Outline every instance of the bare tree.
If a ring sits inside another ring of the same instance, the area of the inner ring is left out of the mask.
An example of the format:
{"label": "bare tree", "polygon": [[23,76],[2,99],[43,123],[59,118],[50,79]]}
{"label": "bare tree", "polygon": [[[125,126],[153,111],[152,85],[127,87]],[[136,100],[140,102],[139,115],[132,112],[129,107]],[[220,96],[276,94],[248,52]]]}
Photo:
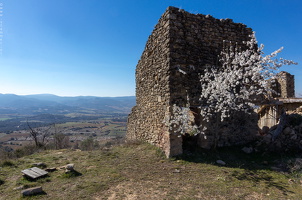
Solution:
{"label": "bare tree", "polygon": [[59,130],[57,126],[54,123],[54,133],[53,137],[56,150],[57,149],[61,149],[69,147],[69,137],[67,136],[63,133],[62,134],[62,130]]}
{"label": "bare tree", "polygon": [[47,127],[39,128],[32,128],[27,120],[27,125],[30,131],[30,135],[35,143],[35,146],[39,148],[43,147],[47,144],[49,137],[51,133],[51,126]]}

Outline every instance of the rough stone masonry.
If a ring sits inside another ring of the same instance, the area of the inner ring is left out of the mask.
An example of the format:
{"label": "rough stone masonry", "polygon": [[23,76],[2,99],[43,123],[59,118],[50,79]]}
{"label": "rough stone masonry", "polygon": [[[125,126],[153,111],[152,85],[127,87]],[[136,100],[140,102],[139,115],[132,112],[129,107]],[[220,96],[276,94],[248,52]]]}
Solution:
{"label": "rough stone masonry", "polygon": [[[174,7],[168,7],[164,14],[160,18],[152,33],[149,37],[144,50],[136,68],[136,104],[128,118],[127,132],[126,136],[127,140],[141,140],[146,141],[159,147],[164,151],[167,157],[174,156],[183,153],[183,138],[171,133],[164,121],[165,117],[171,115],[173,104],[182,107],[190,106],[194,112],[194,106],[200,105],[199,99],[201,91],[200,86],[199,73],[202,73],[206,65],[218,65],[218,56],[222,50],[225,41],[230,41],[241,46],[243,41],[248,41],[252,33],[252,29],[241,23],[235,23],[230,19],[216,19],[209,15],[193,14]],[[222,146],[237,144],[248,140],[250,136],[242,134],[242,131],[233,131],[229,132],[221,136],[219,144]],[[197,138],[199,146],[205,145],[201,138]],[[211,142],[210,137],[209,138],[207,142]]]}

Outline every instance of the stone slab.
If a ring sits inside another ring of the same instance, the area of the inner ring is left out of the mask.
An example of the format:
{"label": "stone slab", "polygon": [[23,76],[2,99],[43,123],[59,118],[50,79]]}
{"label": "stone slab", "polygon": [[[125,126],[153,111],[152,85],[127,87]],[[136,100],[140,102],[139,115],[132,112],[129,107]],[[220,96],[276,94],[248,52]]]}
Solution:
{"label": "stone slab", "polygon": [[20,191],[22,192],[20,193],[24,196],[29,196],[38,194],[43,193],[43,190],[41,186],[36,187],[30,188]]}

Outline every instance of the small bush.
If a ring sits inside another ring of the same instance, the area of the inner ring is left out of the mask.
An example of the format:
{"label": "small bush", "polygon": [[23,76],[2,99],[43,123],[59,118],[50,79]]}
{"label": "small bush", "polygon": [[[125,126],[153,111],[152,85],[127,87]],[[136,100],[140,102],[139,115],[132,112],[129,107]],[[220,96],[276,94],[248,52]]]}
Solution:
{"label": "small bush", "polygon": [[12,167],[16,165],[11,161],[9,160],[4,160],[6,161],[2,161],[0,165],[2,167]]}
{"label": "small bush", "polygon": [[0,185],[4,184],[4,180],[0,179]]}
{"label": "small bush", "polygon": [[125,139],[122,137],[116,137],[118,138],[111,139],[100,145],[101,148],[106,148],[119,145],[125,144]]}
{"label": "small bush", "polygon": [[70,148],[69,137],[62,133],[56,133],[54,136],[54,141],[55,149],[62,149],[69,148],[69,146]]}
{"label": "small bush", "polygon": [[89,151],[97,149],[100,147],[98,141],[95,140],[91,137],[86,138],[88,139],[83,140],[80,144],[80,149],[85,151]]}
{"label": "small bush", "polygon": [[[25,145],[20,148],[15,150],[7,148],[8,147],[2,148],[0,148],[0,160],[4,160],[10,159],[19,158],[29,155],[33,154],[42,150],[44,149],[37,148],[33,145]],[[1,164],[1,161],[0,162]]]}
{"label": "small bush", "polygon": [[14,155],[13,155],[14,157],[19,158],[29,155],[33,154],[41,150],[42,149],[40,149],[33,145],[26,145],[21,148],[14,151]]}

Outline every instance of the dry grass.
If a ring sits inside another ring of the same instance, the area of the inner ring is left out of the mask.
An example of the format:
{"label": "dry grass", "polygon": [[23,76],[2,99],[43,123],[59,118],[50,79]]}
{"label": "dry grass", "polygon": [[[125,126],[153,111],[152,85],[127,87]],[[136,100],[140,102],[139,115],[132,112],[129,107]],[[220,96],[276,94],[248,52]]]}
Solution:
{"label": "dry grass", "polygon": [[[256,164],[264,161],[255,156],[239,162],[235,159],[241,155],[226,158],[226,151],[214,154],[205,152],[173,159],[166,159],[158,149],[148,144],[117,145],[111,149],[92,151],[79,151],[67,150],[47,151],[6,162],[0,169],[0,200],[21,199],[20,189],[13,189],[21,186],[25,187],[42,186],[45,194],[24,199],[142,199],[302,199],[302,188],[300,176],[297,172],[294,176],[286,173],[269,170],[270,165]],[[35,181],[30,181],[23,178],[20,170],[31,167],[31,163],[44,162],[49,167],[59,167],[73,162],[78,173],[73,175],[65,175],[64,170],[59,170],[49,173],[49,176]],[[227,165],[222,167],[215,164],[217,156],[226,161]]]}

